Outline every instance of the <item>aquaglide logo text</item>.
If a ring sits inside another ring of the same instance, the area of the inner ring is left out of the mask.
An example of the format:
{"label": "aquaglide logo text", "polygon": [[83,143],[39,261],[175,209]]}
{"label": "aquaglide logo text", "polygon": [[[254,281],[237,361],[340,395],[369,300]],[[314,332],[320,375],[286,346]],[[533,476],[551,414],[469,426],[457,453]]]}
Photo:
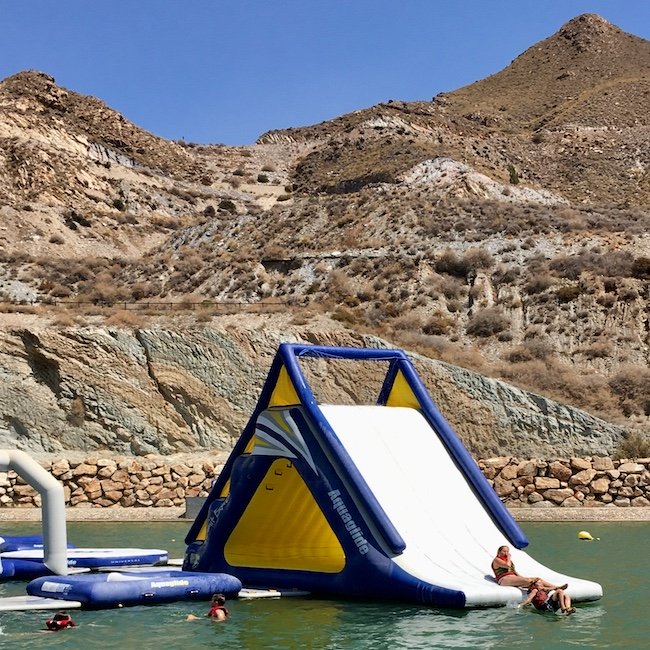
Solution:
{"label": "aquaglide logo text", "polygon": [[356,524],[340,496],[340,490],[333,490],[327,493],[332,502],[333,507],[338,513],[346,529],[349,533],[356,545],[360,554],[365,555],[369,549],[367,540],[364,538],[360,528]]}

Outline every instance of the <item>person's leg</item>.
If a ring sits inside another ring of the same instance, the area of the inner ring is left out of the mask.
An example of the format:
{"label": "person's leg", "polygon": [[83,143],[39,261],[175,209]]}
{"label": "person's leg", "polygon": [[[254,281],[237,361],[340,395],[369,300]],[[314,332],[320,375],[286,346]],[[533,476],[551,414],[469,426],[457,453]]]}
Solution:
{"label": "person's leg", "polygon": [[576,611],[574,607],[572,605],[572,601],[569,595],[565,593],[564,594],[565,604],[565,608],[564,610],[566,614],[571,614],[575,612]]}
{"label": "person's leg", "polygon": [[557,589],[553,594],[553,598],[557,600],[563,612],[567,609],[567,598],[566,593],[561,589]]}
{"label": "person's leg", "polygon": [[531,582],[535,580],[534,578],[527,578],[523,576],[513,575],[506,575],[497,583],[501,586],[506,586],[523,587],[525,588],[529,586]]}

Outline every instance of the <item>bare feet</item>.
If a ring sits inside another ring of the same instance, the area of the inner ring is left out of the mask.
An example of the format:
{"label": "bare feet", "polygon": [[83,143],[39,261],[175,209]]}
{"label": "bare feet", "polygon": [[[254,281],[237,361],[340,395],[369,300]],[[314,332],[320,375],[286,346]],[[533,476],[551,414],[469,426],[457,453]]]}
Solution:
{"label": "bare feet", "polygon": [[566,590],[568,587],[568,583],[566,583],[558,587],[555,588],[557,589]]}
{"label": "bare feet", "polygon": [[564,612],[567,616],[572,614],[577,610],[573,607],[567,608],[569,609],[564,610]]}

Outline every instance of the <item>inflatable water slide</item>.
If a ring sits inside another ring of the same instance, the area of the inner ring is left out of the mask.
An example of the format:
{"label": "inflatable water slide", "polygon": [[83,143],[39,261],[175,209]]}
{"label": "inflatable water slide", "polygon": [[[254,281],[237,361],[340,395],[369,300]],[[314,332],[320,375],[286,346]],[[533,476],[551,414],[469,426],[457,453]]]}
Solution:
{"label": "inflatable water slide", "polygon": [[[520,574],[541,577],[558,584],[569,583],[568,593],[576,602],[595,600],[603,596],[600,584],[565,575],[541,565],[523,550],[529,542],[436,407],[406,354],[400,350],[364,349],[282,344],[273,362],[257,406],[186,538],[185,570],[234,574],[246,587],[305,590],[325,596],[393,600],[456,608],[500,606],[521,602],[526,596],[519,588],[497,586],[490,568],[498,547],[507,544]],[[331,360],[369,364],[385,374],[375,404],[318,404],[301,366],[315,359],[319,364]]]}

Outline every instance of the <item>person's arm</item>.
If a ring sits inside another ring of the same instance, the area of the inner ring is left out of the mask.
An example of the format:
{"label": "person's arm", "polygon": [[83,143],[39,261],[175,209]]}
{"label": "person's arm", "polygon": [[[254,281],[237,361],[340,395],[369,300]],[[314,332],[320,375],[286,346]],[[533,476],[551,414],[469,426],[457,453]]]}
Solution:
{"label": "person's arm", "polygon": [[518,605],[518,607],[522,608],[530,604],[534,598],[537,593],[538,589],[532,589],[527,599]]}
{"label": "person's arm", "polygon": [[504,560],[497,556],[493,561],[492,566],[493,570],[495,567],[504,568],[512,571],[516,575],[520,575],[516,571],[512,562],[509,557],[508,560]]}
{"label": "person's arm", "polygon": [[493,567],[509,568],[509,564],[497,556],[497,557],[494,558],[493,563],[492,562]]}

